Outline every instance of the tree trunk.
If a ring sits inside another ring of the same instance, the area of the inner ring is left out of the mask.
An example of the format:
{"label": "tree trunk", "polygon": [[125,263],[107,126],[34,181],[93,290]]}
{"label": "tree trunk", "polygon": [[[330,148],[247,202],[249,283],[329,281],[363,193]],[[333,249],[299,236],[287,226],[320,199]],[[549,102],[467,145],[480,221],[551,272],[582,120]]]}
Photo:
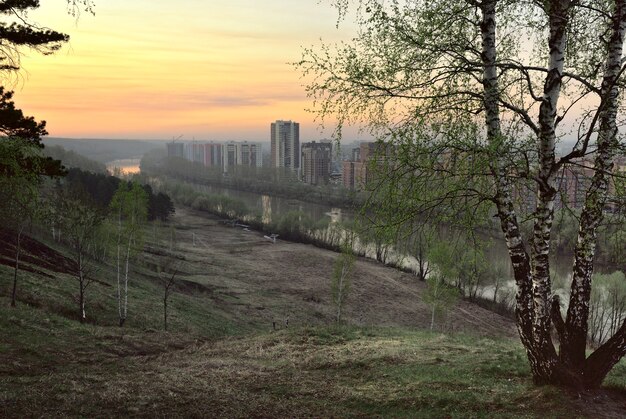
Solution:
{"label": "tree trunk", "polygon": [[84,323],[86,319],[85,306],[85,278],[83,277],[82,268],[78,268],[82,270],[79,274],[79,285],[80,289],[79,296],[79,309],[80,323]]}
{"label": "tree trunk", "polygon": [[493,303],[497,303],[497,296],[499,288],[499,279],[496,278],[496,282],[494,286],[494,292],[493,299]]}
{"label": "tree trunk", "polygon": [[120,209],[118,221],[118,229],[117,252],[117,289],[118,309],[119,327],[123,326],[122,308],[121,289],[121,249],[122,223],[121,206],[120,204]]}
{"label": "tree trunk", "polygon": [[24,227],[25,226],[21,225],[18,231],[16,243],[15,263],[14,268],[14,274],[12,292],[11,303],[11,307],[16,307],[16,299],[17,285],[19,265],[19,259],[21,251],[21,238]]}
{"label": "tree trunk", "polygon": [[122,327],[124,324],[127,317],[128,303],[128,279],[130,259],[130,255],[132,238],[132,234],[131,234],[128,241],[125,262],[125,268],[124,287],[123,306],[121,311],[120,322],[119,326]]}
{"label": "tree trunk", "polygon": [[345,261],[339,278],[337,297],[337,305],[336,322],[340,322],[341,318],[343,301],[343,297],[344,291],[343,286],[345,275],[346,266],[345,268]]}
{"label": "tree trunk", "polygon": [[430,330],[432,331],[434,327],[435,317],[435,307],[433,304],[431,315],[431,319]]}
{"label": "tree trunk", "polygon": [[[585,363],[585,354],[588,326],[589,303],[597,237],[597,229],[603,217],[603,212],[606,201],[610,173],[613,165],[613,158],[617,144],[617,133],[616,118],[618,106],[619,91],[616,82],[621,73],[621,60],[626,28],[626,0],[616,0],[610,41],[601,90],[601,104],[598,110],[600,126],[598,134],[595,162],[595,172],[585,198],[585,202],[580,218],[579,232],[575,249],[575,257],[569,307],[567,313],[565,333],[561,338],[561,358],[565,364],[576,370],[588,373],[589,368]],[[612,350],[604,349],[605,355],[611,360],[620,350],[620,344],[614,344]],[[589,386],[600,385],[595,378],[585,384]],[[616,336],[624,334],[622,326]],[[599,371],[594,377],[601,375]]]}
{"label": "tree trunk", "polygon": [[[492,171],[496,180],[496,192],[495,201],[513,268],[517,289],[515,310],[519,335],[526,350],[534,380],[538,383],[554,382],[557,361],[556,352],[549,335],[550,311],[546,300],[549,290],[549,278],[547,262],[543,260],[544,254],[543,245],[535,249],[535,259],[540,262],[539,270],[531,270],[531,262],[521,235],[511,196],[511,189],[506,162],[501,160],[498,150],[505,146],[500,124],[498,76],[496,65],[496,13],[495,8],[497,0],[485,0],[480,5],[482,16],[480,27],[482,36],[482,51],[484,99],[485,114],[488,140],[494,150]],[[545,241],[546,226],[548,239],[551,207],[544,202],[543,217],[536,235]],[[542,157],[544,164],[553,160],[553,146],[549,145],[543,149]],[[558,91],[548,99],[558,98]]]}
{"label": "tree trunk", "polygon": [[626,322],[625,320],[615,335],[589,356],[584,364],[583,374],[585,387],[590,388],[596,388],[600,386],[607,375],[626,353]]}
{"label": "tree trunk", "polygon": [[168,294],[167,287],[165,290],[163,302],[164,304],[164,330],[167,331],[167,310],[168,298]]}

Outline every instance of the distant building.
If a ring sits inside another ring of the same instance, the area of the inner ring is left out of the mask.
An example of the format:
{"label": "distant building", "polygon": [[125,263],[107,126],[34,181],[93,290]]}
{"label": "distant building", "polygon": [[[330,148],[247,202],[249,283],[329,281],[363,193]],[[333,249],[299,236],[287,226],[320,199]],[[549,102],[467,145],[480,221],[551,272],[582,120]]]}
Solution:
{"label": "distant building", "polygon": [[356,147],[358,148],[353,148],[351,151],[351,161],[360,161],[360,147]]}
{"label": "distant building", "polygon": [[262,146],[260,143],[238,142],[231,141],[224,144],[224,171],[228,172],[230,167],[231,168],[235,166],[256,167],[262,167]]}
{"label": "distant building", "polygon": [[555,200],[555,208],[559,209],[565,206],[569,208],[580,209],[583,207],[587,191],[591,183],[595,170],[593,161],[588,161],[582,160],[578,162],[579,166],[571,165],[565,165],[561,171],[556,175],[556,182],[559,192]]}
{"label": "distant building", "polygon": [[282,167],[297,171],[300,167],[300,154],[299,131],[299,126],[298,122],[278,120],[275,122],[271,123],[271,166],[277,168]]}
{"label": "distant building", "polygon": [[185,144],[181,143],[171,142],[173,143],[167,143],[166,145],[167,153],[168,157],[179,157],[183,158],[184,156],[184,145]]}
{"label": "distant building", "polygon": [[391,146],[376,142],[362,142],[359,148],[353,148],[351,154],[353,160],[343,161],[342,179],[344,187],[351,189],[362,189],[373,180],[374,172],[372,169],[372,161],[379,161],[385,157],[390,155],[391,151]]}
{"label": "distant building", "polygon": [[302,157],[301,161],[302,165],[302,180],[306,183],[315,185],[328,184],[331,171],[332,151],[332,144],[329,142],[314,142],[302,144]]}
{"label": "distant building", "polygon": [[204,165],[208,167],[222,167],[223,163],[223,144],[219,143],[204,143]]}
{"label": "distant building", "polygon": [[232,141],[224,143],[204,143],[195,141],[191,143],[167,143],[168,156],[175,156],[182,157],[190,161],[200,163],[207,167],[211,167],[218,168],[223,171],[228,171],[228,169],[237,166],[262,167],[262,143],[238,142]]}
{"label": "distant building", "polygon": [[238,148],[236,143],[232,142],[229,142],[223,145],[224,154],[223,163],[224,172],[228,172],[230,167],[231,168],[235,166],[238,165]]}
{"label": "distant building", "polygon": [[261,143],[250,143],[243,141],[245,142],[240,143],[240,153],[241,165],[245,166],[254,167],[262,167],[263,163],[263,148]]}
{"label": "distant building", "polygon": [[616,157],[614,163],[613,172],[621,176],[621,190],[618,190],[618,186],[616,184],[616,178],[611,178],[609,185],[609,210],[613,212],[619,212],[624,213],[626,210],[626,196],[624,196],[624,176],[626,176],[626,155]]}
{"label": "distant building", "polygon": [[355,166],[355,161],[343,161],[342,180],[344,187],[348,189],[355,189],[354,177],[355,169],[354,164]]}

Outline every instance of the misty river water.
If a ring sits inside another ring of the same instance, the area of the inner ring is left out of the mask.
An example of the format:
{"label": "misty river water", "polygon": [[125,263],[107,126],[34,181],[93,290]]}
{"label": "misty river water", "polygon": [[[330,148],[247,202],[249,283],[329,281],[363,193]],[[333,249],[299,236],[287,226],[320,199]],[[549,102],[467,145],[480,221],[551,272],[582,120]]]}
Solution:
{"label": "misty river water", "polygon": [[123,174],[129,175],[141,172],[140,171],[140,158],[131,158],[129,159],[122,159],[116,160],[106,163],[107,170],[109,170],[112,174],[116,168],[120,170]]}

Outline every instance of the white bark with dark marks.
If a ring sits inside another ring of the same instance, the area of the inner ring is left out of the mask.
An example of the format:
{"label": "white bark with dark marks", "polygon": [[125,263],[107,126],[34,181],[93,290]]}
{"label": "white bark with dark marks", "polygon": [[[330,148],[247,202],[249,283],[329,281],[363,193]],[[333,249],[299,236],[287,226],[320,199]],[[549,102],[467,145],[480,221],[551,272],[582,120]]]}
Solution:
{"label": "white bark with dark marks", "polygon": [[551,282],[549,256],[556,190],[555,183],[556,167],[555,154],[556,134],[555,130],[559,97],[561,90],[567,40],[567,29],[571,12],[572,1],[552,0],[545,4],[549,19],[549,59],[542,100],[539,111],[539,137],[538,141],[539,167],[536,180],[538,185],[537,204],[534,214],[533,240],[531,246],[531,259],[533,286],[533,300],[534,308],[533,331],[537,345],[542,348],[553,351],[555,350],[550,338],[551,316]]}
{"label": "white bark with dark marks", "polygon": [[[562,359],[572,368],[589,373],[589,367],[585,365],[585,353],[588,330],[589,304],[591,293],[591,279],[593,272],[598,227],[603,217],[613,160],[618,144],[617,136],[618,132],[616,121],[618,108],[619,91],[617,81],[622,72],[622,58],[624,39],[626,32],[626,0],[616,0],[610,37],[601,89],[601,104],[599,110],[599,128],[595,158],[595,172],[585,198],[585,202],[581,215],[578,235],[575,251],[575,257],[568,312],[561,353]],[[624,355],[624,337],[617,336],[626,332],[623,326],[617,331],[616,339],[611,339],[605,344],[622,353],[615,362]],[[589,360],[593,359],[596,360],[598,356],[592,356]],[[595,372],[592,376],[597,377],[599,373]],[[602,347],[597,352],[605,352]],[[614,359],[614,353],[608,357]],[[593,378],[594,384],[599,379]],[[616,340],[623,343],[616,344]]]}

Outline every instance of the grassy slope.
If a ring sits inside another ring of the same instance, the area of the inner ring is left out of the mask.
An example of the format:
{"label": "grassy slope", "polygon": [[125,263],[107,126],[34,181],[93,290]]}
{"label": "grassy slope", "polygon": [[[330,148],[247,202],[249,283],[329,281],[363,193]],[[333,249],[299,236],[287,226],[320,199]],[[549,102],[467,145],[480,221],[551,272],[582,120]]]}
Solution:
{"label": "grassy slope", "polygon": [[[379,317],[380,322],[390,327],[330,327],[326,310],[313,302],[301,305],[304,313],[290,328],[268,333],[272,313],[291,313],[293,309],[280,311],[306,296],[320,292],[314,288],[301,291],[302,283],[282,294],[278,283],[263,284],[272,276],[259,280],[255,264],[248,265],[239,252],[232,255],[243,263],[235,264],[226,245],[194,251],[181,227],[178,255],[185,258],[177,292],[172,296],[170,332],[161,331],[161,287],[155,273],[149,269],[156,256],[152,252],[141,255],[145,263],[133,277],[129,319],[124,330],[116,326],[114,270],[102,265],[99,282],[89,288],[87,314],[96,324],[81,325],[74,320],[76,281],[68,274],[39,269],[53,277],[23,272],[20,282],[21,301],[16,309],[8,308],[8,287],[11,269],[0,265],[0,348],[0,416],[109,416],[116,415],[277,416],[445,416],[460,417],[579,416],[598,417],[603,411],[608,418],[624,413],[626,370],[623,361],[608,378],[607,385],[621,391],[590,395],[571,406],[571,396],[551,387],[533,387],[524,354],[516,338],[492,337],[455,333],[446,335],[407,328],[402,317]],[[220,226],[210,224],[212,239],[219,243]],[[255,247],[255,252],[279,252],[280,247]],[[369,301],[372,306],[382,305],[381,313],[390,310],[382,301]],[[400,278],[380,276],[398,286]],[[369,324],[376,323],[377,311],[371,311]]]}

